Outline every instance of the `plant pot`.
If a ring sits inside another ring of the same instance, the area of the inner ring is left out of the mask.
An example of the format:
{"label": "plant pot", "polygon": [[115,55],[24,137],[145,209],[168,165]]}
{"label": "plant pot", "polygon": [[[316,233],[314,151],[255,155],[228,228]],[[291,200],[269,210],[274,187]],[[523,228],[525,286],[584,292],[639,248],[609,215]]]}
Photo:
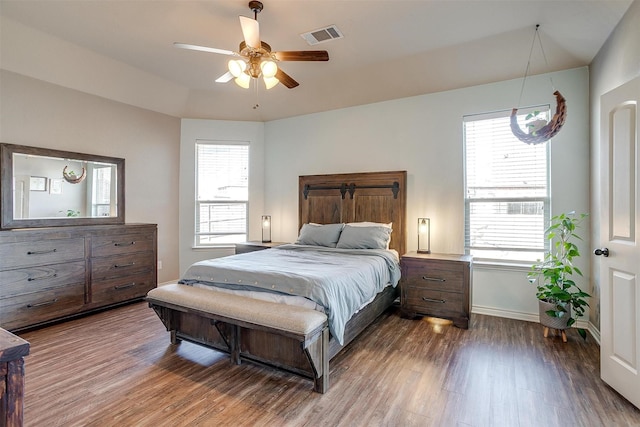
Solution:
{"label": "plant pot", "polygon": [[549,328],[561,330],[568,329],[569,327],[567,323],[571,317],[571,305],[567,305],[567,312],[565,316],[561,317],[553,317],[548,315],[545,311],[554,310],[555,308],[555,304],[540,300],[539,301],[539,317],[540,323],[544,326]]}

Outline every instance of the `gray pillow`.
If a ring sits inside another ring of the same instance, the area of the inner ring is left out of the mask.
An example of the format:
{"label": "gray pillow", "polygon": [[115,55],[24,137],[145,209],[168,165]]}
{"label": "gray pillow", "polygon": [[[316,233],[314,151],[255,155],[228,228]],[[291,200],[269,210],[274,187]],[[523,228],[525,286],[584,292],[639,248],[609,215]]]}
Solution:
{"label": "gray pillow", "polygon": [[391,236],[392,229],[384,226],[354,226],[346,225],[343,229],[336,247],[344,249],[386,249]]}
{"label": "gray pillow", "polygon": [[340,223],[341,224],[328,224],[324,225],[316,224],[303,224],[302,228],[296,244],[307,245],[322,246],[335,248],[343,228],[344,224]]}

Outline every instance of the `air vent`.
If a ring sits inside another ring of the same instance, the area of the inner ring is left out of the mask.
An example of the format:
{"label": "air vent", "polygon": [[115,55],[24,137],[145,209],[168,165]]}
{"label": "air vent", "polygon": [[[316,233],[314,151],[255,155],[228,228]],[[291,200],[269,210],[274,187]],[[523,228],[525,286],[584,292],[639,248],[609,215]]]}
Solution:
{"label": "air vent", "polygon": [[322,28],[305,33],[301,34],[301,37],[306,40],[309,45],[315,45],[321,43],[327,42],[332,40],[337,39],[343,38],[343,35],[340,31],[335,25],[333,25],[326,27]]}

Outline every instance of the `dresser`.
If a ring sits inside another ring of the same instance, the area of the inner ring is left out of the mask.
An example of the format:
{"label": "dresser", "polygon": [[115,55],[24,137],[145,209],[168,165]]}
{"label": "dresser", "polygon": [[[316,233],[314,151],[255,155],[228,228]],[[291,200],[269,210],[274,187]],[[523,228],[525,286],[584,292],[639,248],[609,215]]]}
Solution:
{"label": "dresser", "polygon": [[401,261],[402,276],[400,281],[401,299],[401,309],[404,315],[410,317],[421,315],[449,319],[457,326],[464,329],[468,329],[471,309],[472,273],[472,256],[468,255],[442,254],[425,254],[413,252],[402,256]]}
{"label": "dresser", "polygon": [[0,231],[0,327],[13,331],[23,329],[97,309],[144,297],[157,283],[157,228],[155,224],[126,224],[73,227],[59,227]]}

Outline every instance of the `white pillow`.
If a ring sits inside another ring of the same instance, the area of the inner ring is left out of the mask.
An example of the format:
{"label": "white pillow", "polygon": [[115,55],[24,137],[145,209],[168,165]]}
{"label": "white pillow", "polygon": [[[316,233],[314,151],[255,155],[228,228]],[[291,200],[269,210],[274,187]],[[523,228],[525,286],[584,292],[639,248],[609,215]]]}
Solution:
{"label": "white pillow", "polygon": [[352,223],[347,223],[346,225],[357,227],[361,227],[380,226],[390,228],[392,228],[392,222],[388,223],[365,222],[354,222]]}

